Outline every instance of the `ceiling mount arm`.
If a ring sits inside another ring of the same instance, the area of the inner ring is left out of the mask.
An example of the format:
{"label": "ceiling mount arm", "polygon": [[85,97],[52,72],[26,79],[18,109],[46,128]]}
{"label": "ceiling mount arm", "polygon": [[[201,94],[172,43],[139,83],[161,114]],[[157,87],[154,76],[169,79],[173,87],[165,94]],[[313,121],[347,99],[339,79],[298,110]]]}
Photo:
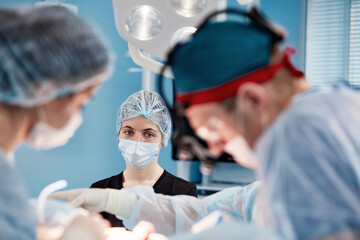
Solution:
{"label": "ceiling mount arm", "polygon": [[[144,55],[140,50],[141,49],[137,47],[129,43],[128,42],[129,52],[131,57],[136,64],[147,69],[148,69],[153,72],[159,74],[164,66],[164,64]],[[164,72],[163,75],[168,78],[173,79],[173,74],[170,67],[167,67]]]}

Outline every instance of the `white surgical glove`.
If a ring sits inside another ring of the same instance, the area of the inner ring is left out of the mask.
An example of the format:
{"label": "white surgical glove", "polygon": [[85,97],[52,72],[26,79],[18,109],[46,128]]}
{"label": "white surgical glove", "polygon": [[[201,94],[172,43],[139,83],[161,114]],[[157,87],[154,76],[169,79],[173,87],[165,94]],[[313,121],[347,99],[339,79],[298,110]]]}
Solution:
{"label": "white surgical glove", "polygon": [[136,195],[132,193],[127,193],[120,190],[114,189],[101,189],[93,188],[91,189],[77,189],[66,191],[62,191],[54,193],[49,197],[60,199],[67,199],[73,207],[81,207],[86,209],[92,212],[100,212],[104,211],[118,216],[124,218],[130,217],[133,208],[137,202],[138,199]]}

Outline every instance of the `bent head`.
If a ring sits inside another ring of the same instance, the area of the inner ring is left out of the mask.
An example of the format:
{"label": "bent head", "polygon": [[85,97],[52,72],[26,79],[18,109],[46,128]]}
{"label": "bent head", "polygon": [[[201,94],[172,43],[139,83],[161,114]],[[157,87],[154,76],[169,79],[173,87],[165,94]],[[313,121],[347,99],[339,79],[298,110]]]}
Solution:
{"label": "bent head", "polygon": [[[185,109],[185,114],[191,126],[199,137],[206,141],[210,150],[215,156],[219,156],[225,151],[234,156],[234,154],[225,149],[229,142],[240,136],[244,138],[250,148],[253,148],[258,139],[264,131],[285,108],[291,99],[302,86],[307,86],[306,82],[294,78],[288,69],[284,68],[277,71],[274,75],[268,82],[261,84],[250,82],[244,83],[239,86],[235,96],[220,102],[213,102],[191,105]],[[271,56],[271,63],[278,61],[279,57],[284,55],[277,49]]]}
{"label": "bent head", "polygon": [[[302,77],[302,73],[296,70],[289,61],[289,54],[278,49],[277,44],[270,32],[251,24],[231,20],[222,22],[208,22],[186,42],[180,45],[172,52],[170,64],[175,77],[176,99],[185,106],[185,114],[196,134],[207,142],[212,154],[219,156],[224,150],[234,156],[236,151],[236,145],[231,143],[235,141],[247,148],[253,148],[258,138],[263,132],[280,113],[284,109],[291,98],[297,91],[298,80]],[[244,137],[245,141],[238,141],[240,136]],[[230,144],[233,151],[229,150]]]}
{"label": "bent head", "polygon": [[[63,7],[32,7],[23,9],[7,10],[0,10],[0,82],[0,99],[1,105],[11,108],[16,108],[28,113],[28,121],[30,126],[28,130],[29,140],[32,144],[38,147],[54,147],[66,143],[81,121],[80,111],[106,77],[112,63],[111,55],[106,43],[95,29]],[[62,141],[55,140],[61,137]]]}

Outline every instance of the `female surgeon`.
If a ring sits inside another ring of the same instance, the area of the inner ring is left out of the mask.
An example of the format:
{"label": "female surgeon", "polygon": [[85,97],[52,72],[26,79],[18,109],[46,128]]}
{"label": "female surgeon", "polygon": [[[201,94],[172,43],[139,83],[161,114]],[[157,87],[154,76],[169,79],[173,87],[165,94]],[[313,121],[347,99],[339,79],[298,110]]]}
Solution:
{"label": "female surgeon", "polygon": [[[130,188],[137,185],[151,186],[156,193],[161,193],[167,195],[188,195],[197,197],[197,192],[196,185],[175,176],[166,171],[159,165],[158,160],[159,153],[162,146],[167,146],[171,131],[171,121],[170,114],[163,100],[159,94],[153,91],[141,90],[131,95],[120,107],[117,116],[116,129],[119,142],[118,147],[126,162],[126,169],[119,174],[105,179],[92,184],[91,188],[111,188],[115,189]],[[123,226],[121,221],[113,215],[106,212],[102,212],[103,217],[111,222],[112,226]]]}
{"label": "female surgeon", "polygon": [[[0,9],[0,16],[0,239],[36,239],[36,215],[34,209],[30,207],[24,183],[14,167],[13,153],[18,146],[25,143],[39,149],[52,148],[66,144],[82,122],[82,116],[81,109],[90,99],[99,85],[104,81],[112,62],[110,53],[106,45],[92,27],[63,7],[32,7],[17,9]],[[93,234],[95,226],[89,222],[85,223],[78,219],[79,226],[87,227],[87,234]],[[67,237],[74,239],[70,233],[65,231]],[[73,233],[80,229],[72,229]]]}

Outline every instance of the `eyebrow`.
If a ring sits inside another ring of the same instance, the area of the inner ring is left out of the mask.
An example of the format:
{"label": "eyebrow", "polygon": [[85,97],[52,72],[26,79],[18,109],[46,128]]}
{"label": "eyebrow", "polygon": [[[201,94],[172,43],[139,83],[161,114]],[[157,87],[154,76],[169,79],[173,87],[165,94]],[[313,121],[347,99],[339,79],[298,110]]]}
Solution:
{"label": "eyebrow", "polygon": [[[141,131],[152,131],[156,132],[158,131],[152,128],[147,128]],[[135,129],[130,126],[127,125],[122,128],[128,128],[133,130]]]}
{"label": "eyebrow", "polygon": [[147,129],[142,130],[145,131],[151,131],[158,132],[156,130],[151,128],[147,128]]}

